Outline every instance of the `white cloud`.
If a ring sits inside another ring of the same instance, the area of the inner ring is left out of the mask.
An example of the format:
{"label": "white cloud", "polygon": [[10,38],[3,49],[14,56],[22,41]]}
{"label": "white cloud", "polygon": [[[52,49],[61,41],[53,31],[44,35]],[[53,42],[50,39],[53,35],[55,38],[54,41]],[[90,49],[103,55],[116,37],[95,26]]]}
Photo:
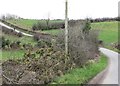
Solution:
{"label": "white cloud", "polygon": [[[26,18],[36,18],[40,19],[47,18],[49,13],[50,17],[51,18],[60,18],[64,19],[64,13],[65,3],[64,5],[65,0],[0,0],[0,15],[8,13],[13,14]],[[68,0],[69,2],[69,18],[74,19],[78,19],[88,17],[98,18],[99,17],[116,17],[118,14],[118,1],[120,0]]]}

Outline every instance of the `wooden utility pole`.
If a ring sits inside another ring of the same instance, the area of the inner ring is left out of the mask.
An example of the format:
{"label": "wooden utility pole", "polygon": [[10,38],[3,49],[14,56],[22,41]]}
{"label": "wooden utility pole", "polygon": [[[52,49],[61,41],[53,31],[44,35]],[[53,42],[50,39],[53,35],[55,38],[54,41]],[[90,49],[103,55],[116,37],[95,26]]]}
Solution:
{"label": "wooden utility pole", "polygon": [[68,54],[68,0],[66,0],[65,3],[65,52],[67,56]]}

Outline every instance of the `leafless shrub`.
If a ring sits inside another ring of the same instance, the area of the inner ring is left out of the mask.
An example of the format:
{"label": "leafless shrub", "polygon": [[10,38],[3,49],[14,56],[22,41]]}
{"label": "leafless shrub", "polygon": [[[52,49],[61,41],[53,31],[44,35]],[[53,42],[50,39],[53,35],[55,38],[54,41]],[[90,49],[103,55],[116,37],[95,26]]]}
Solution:
{"label": "leafless shrub", "polygon": [[[74,61],[75,64],[79,66],[81,66],[86,63],[89,59],[95,59],[95,54],[98,53],[98,46],[97,35],[98,35],[97,31],[91,30],[90,29],[89,34],[85,34],[83,31],[83,30],[85,26],[83,25],[86,25],[85,21],[79,22],[81,21],[76,21],[78,22],[75,22],[74,26],[69,27],[69,32],[68,37],[70,38],[68,38],[69,54],[72,61]],[[57,49],[64,50],[64,32],[60,34],[59,34],[56,40]]]}
{"label": "leafless shrub", "polygon": [[39,34],[35,34],[33,37],[35,41],[39,41],[40,37],[39,38]]}
{"label": "leafless shrub", "polygon": [[64,37],[65,37],[63,29],[57,36],[57,37],[54,38],[52,42],[53,44],[53,48],[57,51],[65,51],[65,48],[64,50],[65,46],[65,42],[64,44],[65,40]]}
{"label": "leafless shrub", "polygon": [[[82,22],[77,22],[75,26],[71,27],[69,27],[69,43],[68,41],[69,45],[69,52],[71,59],[77,64],[75,65],[81,66],[86,63],[89,59],[94,59],[95,56],[93,56],[97,53],[98,49],[97,40],[97,35],[96,31],[91,30],[89,33],[90,34],[85,35],[87,34],[82,31],[86,26],[83,26],[83,24],[80,23]],[[87,25],[86,22],[84,25]]]}
{"label": "leafless shrub", "polygon": [[52,36],[48,34],[40,33],[38,33],[33,36],[35,37],[33,37],[35,41],[44,40],[51,40],[52,38]]}

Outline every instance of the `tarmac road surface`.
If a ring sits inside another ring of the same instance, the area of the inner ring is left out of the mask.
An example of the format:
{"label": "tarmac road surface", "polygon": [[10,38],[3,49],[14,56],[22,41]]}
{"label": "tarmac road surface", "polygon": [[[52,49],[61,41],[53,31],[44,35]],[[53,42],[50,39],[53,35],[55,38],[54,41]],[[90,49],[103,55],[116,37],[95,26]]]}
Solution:
{"label": "tarmac road surface", "polygon": [[118,53],[108,49],[104,48],[100,48],[99,50],[105,55],[109,58],[109,66],[108,71],[106,75],[102,81],[101,84],[118,84],[118,58],[120,54],[118,54]]}

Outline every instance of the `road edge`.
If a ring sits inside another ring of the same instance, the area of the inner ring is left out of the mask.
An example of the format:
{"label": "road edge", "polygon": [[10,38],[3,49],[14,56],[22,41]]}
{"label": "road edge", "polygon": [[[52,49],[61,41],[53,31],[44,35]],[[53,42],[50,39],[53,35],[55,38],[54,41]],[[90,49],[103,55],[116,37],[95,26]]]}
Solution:
{"label": "road edge", "polygon": [[89,81],[88,84],[101,84],[102,82],[106,76],[107,75],[110,64],[110,60],[106,55],[107,60],[108,58],[108,63],[105,69],[103,70],[94,77],[93,76],[92,80]]}

